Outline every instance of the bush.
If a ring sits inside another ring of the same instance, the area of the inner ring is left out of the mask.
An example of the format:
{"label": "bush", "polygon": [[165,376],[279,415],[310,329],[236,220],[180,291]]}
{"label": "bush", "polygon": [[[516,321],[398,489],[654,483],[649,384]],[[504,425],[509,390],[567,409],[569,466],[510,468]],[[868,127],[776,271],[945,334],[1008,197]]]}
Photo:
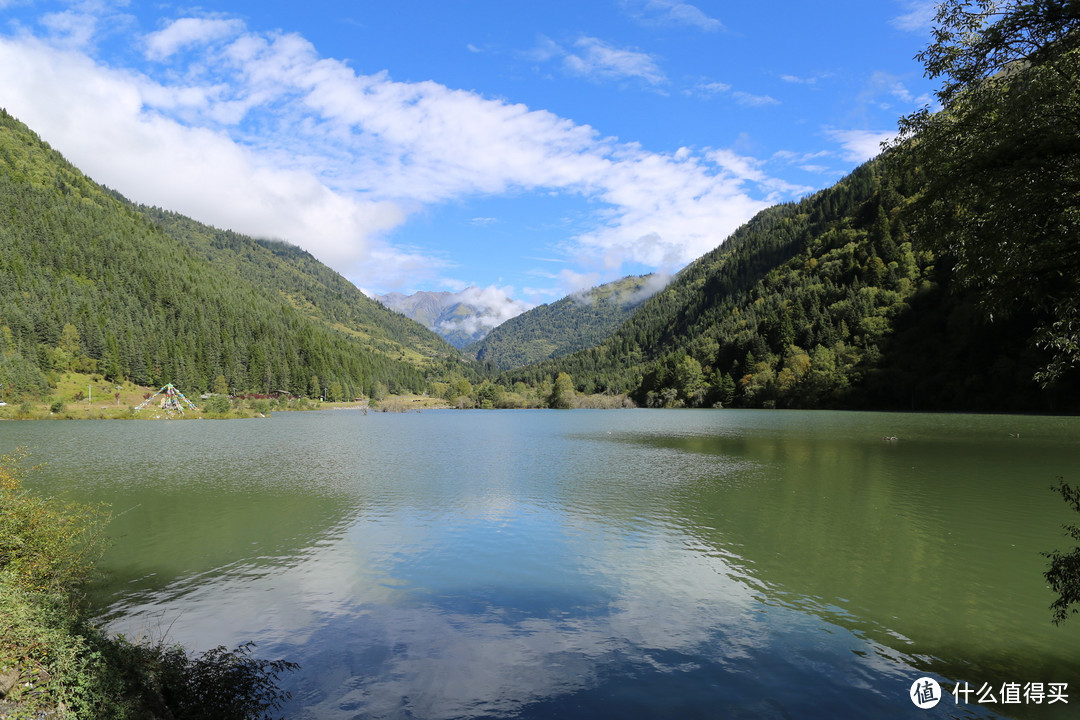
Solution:
{"label": "bush", "polygon": [[257,399],[249,401],[249,407],[255,412],[265,415],[271,412],[272,401],[261,399]]}
{"label": "bush", "polygon": [[206,399],[203,404],[202,409],[205,414],[224,415],[230,412],[232,407],[230,399],[226,396],[220,395],[216,395]]}
{"label": "bush", "polygon": [[268,661],[251,657],[254,643],[246,643],[232,650],[220,646],[194,657],[180,645],[133,643],[120,635],[104,649],[104,654],[118,684],[121,696],[128,699],[125,716],[179,718],[187,720],[247,720],[253,718],[269,718],[269,711],[278,709],[292,695],[279,689],[276,682],[280,673],[297,669],[300,665],[282,660]]}
{"label": "bush", "polygon": [[65,403],[61,400],[55,400],[50,406],[50,412],[56,414],[62,413],[65,409]]}
{"label": "bush", "polygon": [[28,591],[73,595],[90,576],[95,563],[105,548],[104,528],[109,519],[104,507],[61,502],[36,496],[22,488],[23,469],[26,453],[20,450],[13,455],[0,455],[0,542],[0,575],[10,584]]}
{"label": "bush", "polygon": [[87,622],[81,592],[105,546],[104,529],[109,517],[104,507],[65,503],[31,494],[22,487],[24,451],[11,456],[0,456],[0,673],[15,673],[17,682],[11,692],[0,700],[0,718],[92,718],[96,720],[152,720],[169,718],[193,720],[235,720],[267,717],[290,696],[275,684],[279,674],[299,667],[284,660],[268,661],[251,657],[252,643],[230,650],[220,647],[194,657],[179,645],[132,643],[122,637],[110,638]]}

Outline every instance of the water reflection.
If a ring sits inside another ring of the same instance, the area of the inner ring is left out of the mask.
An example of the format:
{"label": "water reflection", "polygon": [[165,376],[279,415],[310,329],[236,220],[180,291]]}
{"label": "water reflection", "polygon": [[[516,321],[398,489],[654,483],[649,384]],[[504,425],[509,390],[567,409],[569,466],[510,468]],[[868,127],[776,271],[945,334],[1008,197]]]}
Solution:
{"label": "water reflection", "polygon": [[[304,670],[287,680],[296,697],[286,711],[295,718],[622,717],[924,717],[905,697],[910,683],[921,674],[973,682],[1071,681],[1080,667],[1077,627],[1050,627],[1039,551],[1060,545],[1059,524],[1071,518],[1046,487],[1078,459],[1075,421],[834,413],[630,412],[431,412],[420,415],[288,414],[251,422],[5,424],[0,441],[38,446],[36,458],[50,462],[41,485],[115,505],[120,539],[107,560],[113,579],[97,596],[113,628],[137,635],[169,628],[169,638],[202,648],[256,640],[262,654],[299,661]],[[999,441],[1017,428],[1025,444]],[[1055,717],[1055,708],[1040,707],[1036,717]]]}

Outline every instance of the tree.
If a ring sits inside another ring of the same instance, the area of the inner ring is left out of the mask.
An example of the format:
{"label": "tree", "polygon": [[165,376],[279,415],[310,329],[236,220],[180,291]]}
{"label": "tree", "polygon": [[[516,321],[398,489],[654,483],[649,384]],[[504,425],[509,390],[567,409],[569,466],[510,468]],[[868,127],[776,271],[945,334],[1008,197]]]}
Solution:
{"label": "tree", "polygon": [[[70,323],[66,323],[63,327],[58,345],[59,348],[63,350],[72,361],[81,354],[80,336],[77,328]],[[68,370],[68,367],[63,368]]]}
{"label": "tree", "polygon": [[213,392],[220,395],[225,395],[229,394],[226,379],[223,374],[218,374],[214,381],[213,388]]}
{"label": "tree", "polygon": [[959,281],[982,292],[984,311],[990,316],[1024,310],[1042,317],[1036,343],[1051,352],[1051,361],[1036,377],[1049,383],[1080,362],[1080,185],[1080,0],[946,0],[939,4],[933,43],[919,55],[929,78],[944,78],[936,95],[943,109],[933,114],[928,107],[902,119],[897,158],[918,168],[928,180],[924,191],[911,208],[915,227],[952,266]]}
{"label": "tree", "polygon": [[701,364],[694,358],[687,355],[674,366],[674,381],[680,397],[687,405],[694,404],[695,396],[702,388],[704,384],[704,379]]}
{"label": "tree", "polygon": [[549,407],[559,409],[570,409],[574,407],[575,390],[571,376],[565,372],[560,372],[557,376],[550,394],[548,398],[548,403]]}
{"label": "tree", "polygon": [[[1080,610],[1072,606],[1080,604],[1080,546],[1067,553],[1056,551],[1043,554],[1050,559],[1050,568],[1043,574],[1052,589],[1059,597],[1050,605],[1053,615],[1053,623],[1059,624],[1066,620],[1070,614],[1077,614]],[[1080,512],[1080,488],[1072,488],[1061,479],[1058,486],[1053,489],[1061,494],[1063,498],[1075,511]],[[1080,528],[1076,525],[1066,525],[1065,530],[1075,541],[1080,541]]]}
{"label": "tree", "polygon": [[477,404],[480,408],[487,409],[491,409],[497,407],[504,393],[504,388],[485,379],[475,390]]}

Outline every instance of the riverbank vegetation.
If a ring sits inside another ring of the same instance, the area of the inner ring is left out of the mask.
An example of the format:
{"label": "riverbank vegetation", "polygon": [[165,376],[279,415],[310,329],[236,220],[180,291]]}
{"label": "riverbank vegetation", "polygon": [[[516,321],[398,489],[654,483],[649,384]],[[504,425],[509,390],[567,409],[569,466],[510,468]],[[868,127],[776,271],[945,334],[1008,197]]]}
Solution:
{"label": "riverbank vegetation", "polygon": [[24,489],[25,456],[0,457],[0,717],[15,719],[45,718],[99,720],[170,720],[176,718],[235,720],[266,717],[289,697],[277,685],[278,676],[297,667],[294,663],[257,659],[250,643],[229,651],[222,646],[197,656],[164,640],[135,642],[123,637],[110,637],[88,620],[82,592],[106,544],[107,508],[41,497]]}

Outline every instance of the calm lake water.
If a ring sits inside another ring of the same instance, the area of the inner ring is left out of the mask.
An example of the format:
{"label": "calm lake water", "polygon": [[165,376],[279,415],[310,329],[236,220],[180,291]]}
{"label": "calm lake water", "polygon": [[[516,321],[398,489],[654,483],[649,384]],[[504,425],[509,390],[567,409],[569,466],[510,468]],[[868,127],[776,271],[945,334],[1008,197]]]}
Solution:
{"label": "calm lake water", "polygon": [[[1059,476],[1080,483],[1080,418],[761,411],[631,411],[432,411],[405,415],[340,411],[285,413],[250,421],[0,423],[0,450],[25,445],[45,467],[30,483],[42,491],[112,504],[116,542],[104,562],[110,578],[93,594],[101,616],[116,631],[180,641],[197,650],[255,640],[259,656],[299,661],[303,669],[284,678],[294,697],[284,711],[287,718],[780,718],[1075,717],[1080,703],[1080,617],[1054,628],[1041,551],[1070,548],[1061,524],[1079,520],[1050,488]],[[1006,705],[1003,684],[1067,683],[1068,704],[1023,698]],[[924,675],[940,682],[945,696],[935,709],[921,711],[908,696],[913,682]],[[959,682],[973,689],[966,705],[949,694]],[[992,688],[997,703],[978,702],[978,690]]]}

